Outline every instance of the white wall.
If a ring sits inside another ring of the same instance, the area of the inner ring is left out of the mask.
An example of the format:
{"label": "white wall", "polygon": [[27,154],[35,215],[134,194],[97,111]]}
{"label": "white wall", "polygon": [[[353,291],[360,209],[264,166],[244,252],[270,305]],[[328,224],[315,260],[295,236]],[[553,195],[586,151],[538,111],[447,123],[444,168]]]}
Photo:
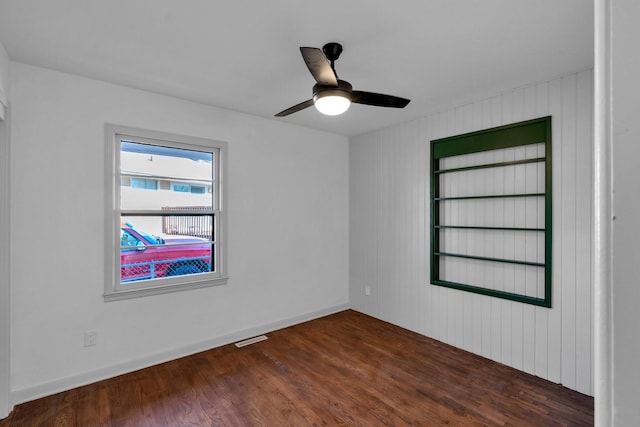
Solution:
{"label": "white wall", "polygon": [[637,401],[640,396],[640,370],[637,365],[640,360],[640,335],[638,328],[640,321],[638,306],[640,302],[640,227],[638,223],[640,216],[640,170],[638,163],[640,156],[640,121],[638,117],[638,101],[640,97],[640,84],[638,80],[640,73],[640,53],[635,42],[640,38],[640,29],[637,24],[637,19],[640,15],[640,3],[634,0],[618,0],[610,2],[612,14],[611,19],[612,43],[611,59],[613,88],[612,93],[613,212],[615,219],[613,223],[613,264],[612,305],[613,323],[612,327],[613,357],[613,426],[640,426],[640,406]]}
{"label": "white wall", "polygon": [[[12,63],[11,190],[11,308],[11,386],[15,403],[188,353],[345,308],[348,302],[348,142],[346,138],[119,86],[24,65]],[[229,285],[108,303],[102,300],[104,270],[103,207],[104,122],[226,141],[229,145],[228,184]],[[98,345],[83,348],[83,331],[97,330]]]}
{"label": "white wall", "polygon": [[[502,93],[490,98],[431,115],[423,119],[352,138],[350,148],[350,300],[353,308],[472,352],[550,380],[587,394],[592,394],[592,291],[591,287],[592,145],[593,76],[590,70]],[[552,309],[543,308],[429,285],[429,140],[540,117],[552,115],[553,151],[553,274]],[[371,296],[365,295],[366,286],[371,287]]]}
{"label": "white wall", "polygon": [[[9,153],[9,116],[3,105],[0,105],[0,117],[4,117],[4,120],[0,119],[0,419],[6,417],[10,410],[10,352],[9,348],[10,338],[10,296],[9,273],[9,233],[10,229],[9,222],[9,172],[10,168]],[[0,99],[8,100],[10,60],[3,46],[0,42]]]}
{"label": "white wall", "polygon": [[6,109],[8,106],[9,78],[10,60],[8,55],[3,46],[0,42],[0,120],[4,120],[6,112]]}

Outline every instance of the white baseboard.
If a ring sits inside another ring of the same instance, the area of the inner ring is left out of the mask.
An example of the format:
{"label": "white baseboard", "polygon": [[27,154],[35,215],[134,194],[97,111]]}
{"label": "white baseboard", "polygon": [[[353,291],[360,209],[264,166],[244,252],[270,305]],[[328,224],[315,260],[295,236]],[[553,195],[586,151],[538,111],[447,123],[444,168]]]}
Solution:
{"label": "white baseboard", "polygon": [[118,364],[108,366],[18,390],[12,391],[11,395],[12,405],[16,405],[50,395],[117,376],[186,356],[260,335],[339,312],[350,308],[348,303],[342,304],[280,320],[234,332],[197,343]]}
{"label": "white baseboard", "polygon": [[2,421],[2,420],[10,415],[13,409],[13,404],[10,408],[8,404],[9,403],[5,404],[6,403],[2,402],[2,406],[0,409],[0,421]]}

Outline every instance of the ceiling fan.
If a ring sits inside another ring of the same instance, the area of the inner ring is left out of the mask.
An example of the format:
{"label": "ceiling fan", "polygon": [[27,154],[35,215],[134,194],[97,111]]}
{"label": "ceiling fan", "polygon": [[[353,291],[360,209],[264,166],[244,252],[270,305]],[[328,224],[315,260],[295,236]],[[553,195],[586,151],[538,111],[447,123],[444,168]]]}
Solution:
{"label": "ceiling fan", "polygon": [[332,42],[324,45],[322,49],[310,47],[300,47],[301,54],[309,70],[317,83],[313,87],[313,94],[312,98],[277,113],[275,117],[284,117],[314,105],[319,112],[328,115],[336,115],[341,114],[347,110],[351,103],[355,103],[383,107],[404,108],[411,100],[395,96],[369,92],[352,90],[352,85],[348,82],[338,78],[334,65],[342,52],[343,48],[339,43]]}

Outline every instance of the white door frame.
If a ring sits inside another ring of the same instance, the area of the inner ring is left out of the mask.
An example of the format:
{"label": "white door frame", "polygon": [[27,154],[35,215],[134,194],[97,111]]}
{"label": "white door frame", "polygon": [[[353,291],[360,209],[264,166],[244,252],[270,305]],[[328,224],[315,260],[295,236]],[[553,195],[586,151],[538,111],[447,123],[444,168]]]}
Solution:
{"label": "white door frame", "polygon": [[9,157],[10,153],[9,140],[9,117],[10,113],[7,108],[5,120],[0,120],[0,236],[4,236],[0,241],[0,419],[7,417],[12,409],[11,399],[10,372],[10,273],[10,237],[9,214],[10,206],[9,202],[10,188],[9,184],[10,178],[10,164]]}
{"label": "white door frame", "polygon": [[595,62],[594,67],[594,220],[593,228],[594,234],[593,266],[594,288],[594,418],[596,426],[613,426],[612,348],[612,271],[612,172],[611,168],[612,152],[612,118],[611,114],[612,100],[612,56],[611,37],[612,27],[611,14],[612,0],[595,0],[594,5]]}

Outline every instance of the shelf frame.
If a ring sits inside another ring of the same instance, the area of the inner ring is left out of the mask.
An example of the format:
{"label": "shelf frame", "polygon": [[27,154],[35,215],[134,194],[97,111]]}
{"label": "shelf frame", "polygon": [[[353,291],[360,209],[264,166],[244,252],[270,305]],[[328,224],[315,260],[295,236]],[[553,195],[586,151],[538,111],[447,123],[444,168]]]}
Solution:
{"label": "shelf frame", "polygon": [[[430,215],[430,284],[439,286],[550,308],[552,303],[552,147],[551,116],[535,119],[465,134],[433,140],[430,145],[431,160]],[[440,203],[462,200],[483,200],[531,197],[544,199],[544,228],[445,224],[440,221]],[[538,262],[478,256],[471,254],[442,252],[440,245],[440,233],[448,229],[525,232],[544,233],[544,262]],[[442,279],[440,273],[440,260],[445,257],[452,257],[490,263],[506,263],[544,269],[544,295],[540,297],[503,291],[472,283],[458,283]],[[533,163],[544,163],[544,193],[492,194],[452,196],[440,193],[440,178],[447,174],[530,164]],[[544,157],[539,157],[501,162],[483,163],[471,166],[444,169],[440,167],[442,158],[522,146],[543,143],[546,151]]]}

